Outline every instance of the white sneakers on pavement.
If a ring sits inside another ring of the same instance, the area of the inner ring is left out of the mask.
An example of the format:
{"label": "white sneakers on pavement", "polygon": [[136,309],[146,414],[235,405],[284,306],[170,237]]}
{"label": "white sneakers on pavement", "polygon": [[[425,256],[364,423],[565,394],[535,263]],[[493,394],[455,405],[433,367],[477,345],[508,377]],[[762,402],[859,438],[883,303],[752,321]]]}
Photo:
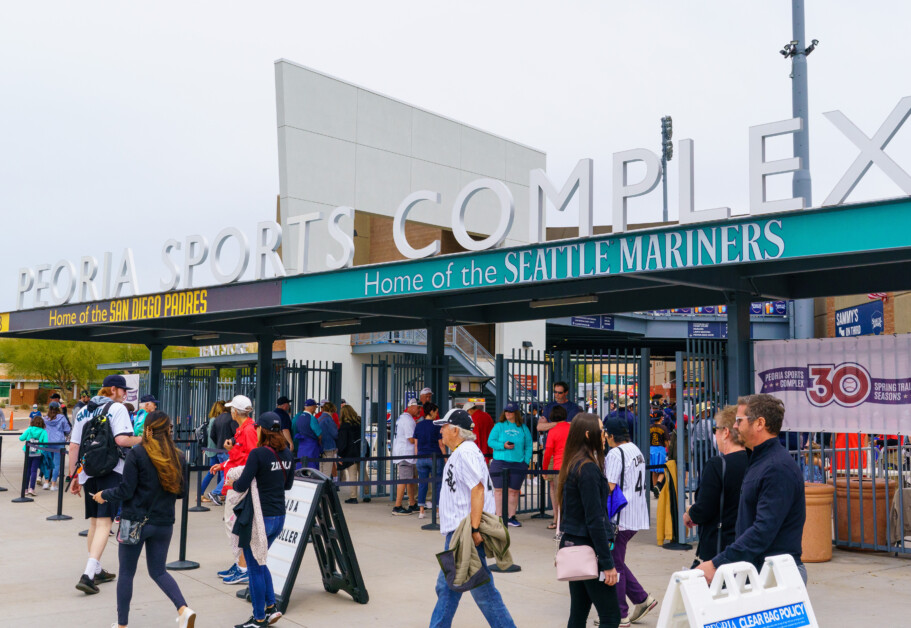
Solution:
{"label": "white sneakers on pavement", "polygon": [[196,612],[185,606],[183,612],[179,614],[176,620],[179,628],[194,628],[195,624]]}
{"label": "white sneakers on pavement", "polygon": [[636,622],[657,606],[659,601],[649,594],[645,601],[639,604],[635,604],[630,608],[629,619],[628,617],[630,623]]}

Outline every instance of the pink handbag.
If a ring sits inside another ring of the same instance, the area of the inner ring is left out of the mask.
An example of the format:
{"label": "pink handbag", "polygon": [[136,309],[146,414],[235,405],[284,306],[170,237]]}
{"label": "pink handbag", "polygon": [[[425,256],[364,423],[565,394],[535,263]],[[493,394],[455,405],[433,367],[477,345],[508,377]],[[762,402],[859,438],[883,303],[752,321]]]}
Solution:
{"label": "pink handbag", "polygon": [[560,529],[560,514],[558,510],[557,525],[557,550],[555,556],[555,563],[558,581],[572,581],[592,579],[597,579],[599,575],[597,557],[592,547],[587,545],[570,546],[559,548],[559,543],[562,536]]}

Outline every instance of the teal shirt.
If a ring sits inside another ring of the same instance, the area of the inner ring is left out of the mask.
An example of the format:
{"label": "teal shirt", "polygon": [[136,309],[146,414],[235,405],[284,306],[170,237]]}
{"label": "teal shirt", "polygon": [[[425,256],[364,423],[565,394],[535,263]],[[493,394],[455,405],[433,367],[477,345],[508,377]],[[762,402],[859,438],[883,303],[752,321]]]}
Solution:
{"label": "teal shirt", "polygon": [[[20,435],[19,440],[24,441],[36,440],[41,443],[47,443],[48,439],[46,430],[42,428],[34,426],[30,426],[24,433]],[[29,455],[41,455],[42,451],[37,451],[37,453],[33,453]],[[23,445],[23,452],[27,451],[28,445]]]}
{"label": "teal shirt", "polygon": [[[503,421],[495,424],[488,438],[488,446],[493,449],[493,459],[508,462],[530,463],[532,456],[532,438],[529,428],[524,425],[518,426],[510,421]],[[515,449],[504,449],[505,442],[512,442]]]}
{"label": "teal shirt", "polygon": [[144,422],[148,413],[145,409],[141,409],[135,414],[134,423],[134,436],[142,436],[144,429]]}

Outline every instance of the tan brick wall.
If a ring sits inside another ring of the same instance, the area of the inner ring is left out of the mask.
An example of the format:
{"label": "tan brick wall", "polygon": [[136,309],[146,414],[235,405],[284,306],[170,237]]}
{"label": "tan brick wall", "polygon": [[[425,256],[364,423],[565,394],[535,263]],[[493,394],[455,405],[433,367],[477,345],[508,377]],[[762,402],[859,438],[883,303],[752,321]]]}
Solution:
{"label": "tan brick wall", "polygon": [[826,330],[825,337],[831,338],[835,337],[836,326],[835,325],[835,297],[826,297]]}

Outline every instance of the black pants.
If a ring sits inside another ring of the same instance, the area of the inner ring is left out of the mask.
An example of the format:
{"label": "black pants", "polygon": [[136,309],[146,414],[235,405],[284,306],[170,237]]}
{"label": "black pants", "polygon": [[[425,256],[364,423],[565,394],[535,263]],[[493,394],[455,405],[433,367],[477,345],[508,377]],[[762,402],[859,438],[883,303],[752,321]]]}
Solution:
{"label": "black pants", "polygon": [[618,628],[620,621],[620,610],[615,587],[605,585],[605,583],[597,579],[569,581],[569,588],[571,600],[570,616],[566,628],[582,628],[586,627],[588,616],[593,603],[598,614],[601,628]]}
{"label": "black pants", "polygon": [[166,570],[165,563],[174,526],[159,526],[147,524],[143,527],[140,543],[135,545],[119,544],[119,557],[120,571],[117,583],[117,602],[118,624],[128,625],[128,617],[133,588],[133,581],[141,552],[144,545],[146,550],[146,560],[148,572],[153,580],[178,609],[186,604],[175,580]]}

